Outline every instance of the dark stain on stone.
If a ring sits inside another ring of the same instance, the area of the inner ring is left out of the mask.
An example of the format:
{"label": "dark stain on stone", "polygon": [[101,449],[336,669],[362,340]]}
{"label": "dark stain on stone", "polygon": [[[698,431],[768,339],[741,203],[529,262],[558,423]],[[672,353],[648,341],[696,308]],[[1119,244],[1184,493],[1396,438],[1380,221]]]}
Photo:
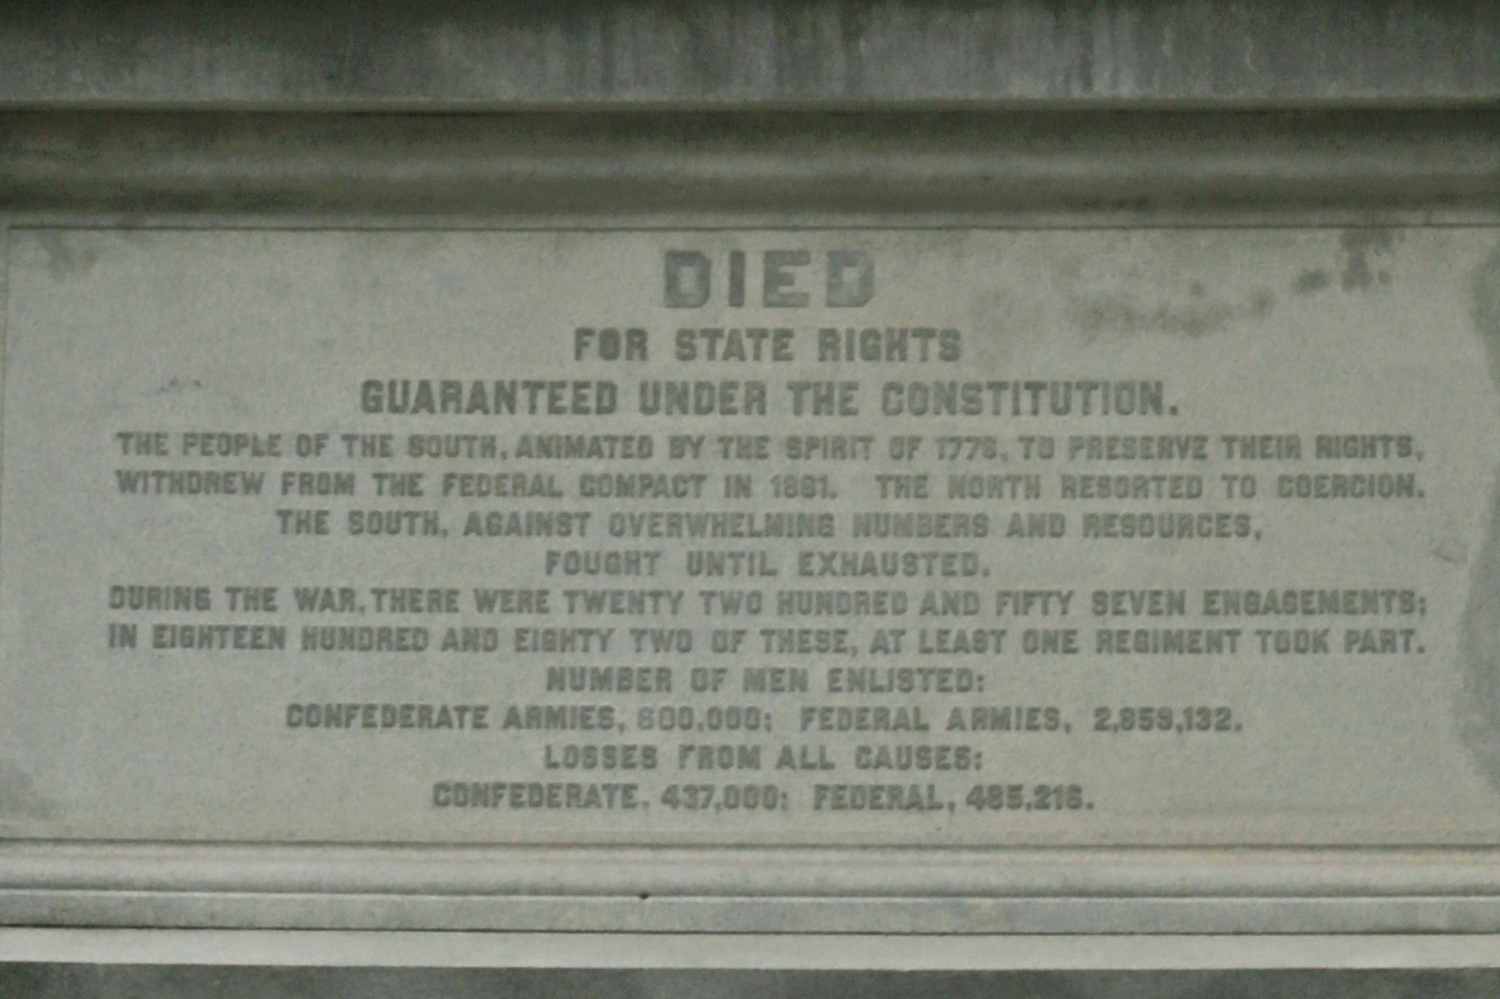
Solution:
{"label": "dark stain on stone", "polygon": [[1235,308],[1224,304],[1195,305],[1176,307],[1166,304],[1145,308],[1123,296],[1098,296],[1075,302],[1071,311],[1086,336],[1109,332],[1122,333],[1166,332],[1194,338],[1223,330],[1234,316]]}
{"label": "dark stain on stone", "polygon": [[155,393],[160,395],[176,394],[192,390],[200,390],[205,388],[199,379],[180,379],[174,376],[162,382]]}
{"label": "dark stain on stone", "polygon": [[1500,388],[1500,246],[1497,246],[1473,274],[1471,280],[1472,308],[1471,315],[1484,348],[1491,378]]}
{"label": "dark stain on stone", "polygon": [[1307,269],[1300,274],[1294,284],[1294,291],[1300,295],[1306,295],[1325,289],[1330,283],[1330,276],[1326,270],[1320,269]]}
{"label": "dark stain on stone", "polygon": [[1469,557],[1468,547],[1461,539],[1450,538],[1444,540],[1434,548],[1432,553],[1438,558],[1450,563],[1458,565],[1466,563]]}
{"label": "dark stain on stone", "polygon": [[[1341,280],[1341,287],[1346,291],[1367,290],[1376,282],[1376,275],[1369,262],[1370,256],[1379,256],[1390,252],[1394,249],[1395,235],[1391,229],[1379,227],[1356,227],[1346,229],[1341,233],[1339,243],[1345,257],[1344,269]],[[1381,283],[1390,283],[1388,277]]]}
{"label": "dark stain on stone", "polygon": [[1463,682],[1457,709],[1458,727],[1463,740],[1481,771],[1495,789],[1500,793],[1500,489],[1492,489],[1485,540],[1472,572],[1469,597],[1464,614],[1462,642]]}
{"label": "dark stain on stone", "polygon": [[[1500,793],[1500,481],[1491,486],[1485,536],[1477,557],[1473,561],[1468,599],[1464,611],[1460,646],[1463,680],[1456,711],[1459,731],[1476,764],[1492,786]],[[1472,319],[1485,351],[1490,378],[1500,388],[1500,246],[1496,247],[1472,275]]]}
{"label": "dark stain on stone", "polygon": [[46,255],[46,269],[57,282],[72,277],[87,275],[97,262],[100,253],[96,247],[78,247],[70,233],[58,230],[38,230],[33,233],[33,238]]}
{"label": "dark stain on stone", "polygon": [[1213,301],[1205,298],[1206,290],[1196,281],[1190,288],[1188,301],[1145,304],[1128,294],[1105,294],[1075,297],[1069,304],[1069,314],[1086,337],[1093,338],[1105,334],[1167,333],[1195,338],[1223,331],[1235,320],[1245,318],[1261,319],[1268,315],[1275,303],[1275,295],[1266,286],[1253,289],[1248,299],[1242,302]]}
{"label": "dark stain on stone", "polygon": [[45,820],[55,818],[59,810],[54,803],[39,792],[30,776],[18,767],[0,760],[0,819],[22,817]]}

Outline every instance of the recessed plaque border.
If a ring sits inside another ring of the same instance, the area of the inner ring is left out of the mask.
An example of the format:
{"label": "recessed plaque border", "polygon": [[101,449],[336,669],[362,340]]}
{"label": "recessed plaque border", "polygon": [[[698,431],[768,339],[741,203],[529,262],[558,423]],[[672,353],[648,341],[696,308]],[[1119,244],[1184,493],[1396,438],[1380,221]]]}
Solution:
{"label": "recessed plaque border", "polygon": [[[402,846],[0,840],[0,926],[319,929],[688,934],[858,934],[983,936],[997,934],[1500,934],[1500,848],[1480,847],[1103,847],[966,849],[900,848],[566,846],[517,848],[411,844]],[[573,231],[939,229],[1306,229],[1353,220],[1382,225],[1431,224],[1453,228],[1491,224],[1492,211],[1456,209],[1446,221],[1428,212],[1310,214],[1246,223],[1242,214],[1165,219],[1106,215],[1087,222],[919,219],[904,225],[840,219],[807,225],[776,224],[775,217],[694,227],[673,218],[641,225],[578,224]],[[22,212],[1,230],[8,254],[10,228],[158,229],[556,231],[570,227],[546,218],[527,223],[389,220],[370,224],[314,219],[290,223],[237,216],[147,221]],[[0,297],[8,297],[9,261],[0,280]]]}

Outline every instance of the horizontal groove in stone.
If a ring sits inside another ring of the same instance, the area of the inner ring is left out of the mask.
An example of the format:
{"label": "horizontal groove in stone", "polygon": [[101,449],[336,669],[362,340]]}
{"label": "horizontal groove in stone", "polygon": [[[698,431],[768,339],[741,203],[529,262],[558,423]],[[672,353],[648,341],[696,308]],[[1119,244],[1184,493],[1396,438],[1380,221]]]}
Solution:
{"label": "horizontal groove in stone", "polygon": [[1500,200],[1500,112],[1478,111],[1385,111],[1325,112],[1044,112],[584,114],[523,113],[499,115],[10,112],[0,115],[0,210],[33,211],[461,214],[698,211],[949,212],[1031,210],[1219,211],[1240,208],[1390,209],[1494,204]]}

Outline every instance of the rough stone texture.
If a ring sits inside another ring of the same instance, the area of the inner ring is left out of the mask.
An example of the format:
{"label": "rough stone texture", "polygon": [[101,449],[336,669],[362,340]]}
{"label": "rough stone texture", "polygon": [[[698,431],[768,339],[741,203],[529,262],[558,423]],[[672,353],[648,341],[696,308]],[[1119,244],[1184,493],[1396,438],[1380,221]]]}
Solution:
{"label": "rough stone texture", "polygon": [[1209,104],[1482,101],[1500,96],[1500,4],[1478,0],[1420,3],[1409,0],[1118,0],[1106,3],[1083,0],[913,0],[637,2],[523,2],[496,4],[467,0],[341,0],[313,5],[284,0],[222,5],[179,0],[132,3],[64,0],[45,4],[12,4],[0,13],[0,103],[11,105],[199,105],[481,109],[510,106],[836,104],[967,102],[1205,103]]}

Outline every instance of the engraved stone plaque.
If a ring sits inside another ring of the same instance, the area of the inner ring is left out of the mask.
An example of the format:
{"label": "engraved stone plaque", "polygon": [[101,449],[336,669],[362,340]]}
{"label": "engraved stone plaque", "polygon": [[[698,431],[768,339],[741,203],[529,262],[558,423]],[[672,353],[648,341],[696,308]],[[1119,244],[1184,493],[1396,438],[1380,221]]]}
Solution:
{"label": "engraved stone plaque", "polygon": [[1500,230],[1419,228],[889,229],[382,231],[16,229],[9,234],[0,541],[0,828],[8,838],[262,843],[805,846],[1481,846],[1500,840],[1500,569],[1494,474],[1500,447]]}

